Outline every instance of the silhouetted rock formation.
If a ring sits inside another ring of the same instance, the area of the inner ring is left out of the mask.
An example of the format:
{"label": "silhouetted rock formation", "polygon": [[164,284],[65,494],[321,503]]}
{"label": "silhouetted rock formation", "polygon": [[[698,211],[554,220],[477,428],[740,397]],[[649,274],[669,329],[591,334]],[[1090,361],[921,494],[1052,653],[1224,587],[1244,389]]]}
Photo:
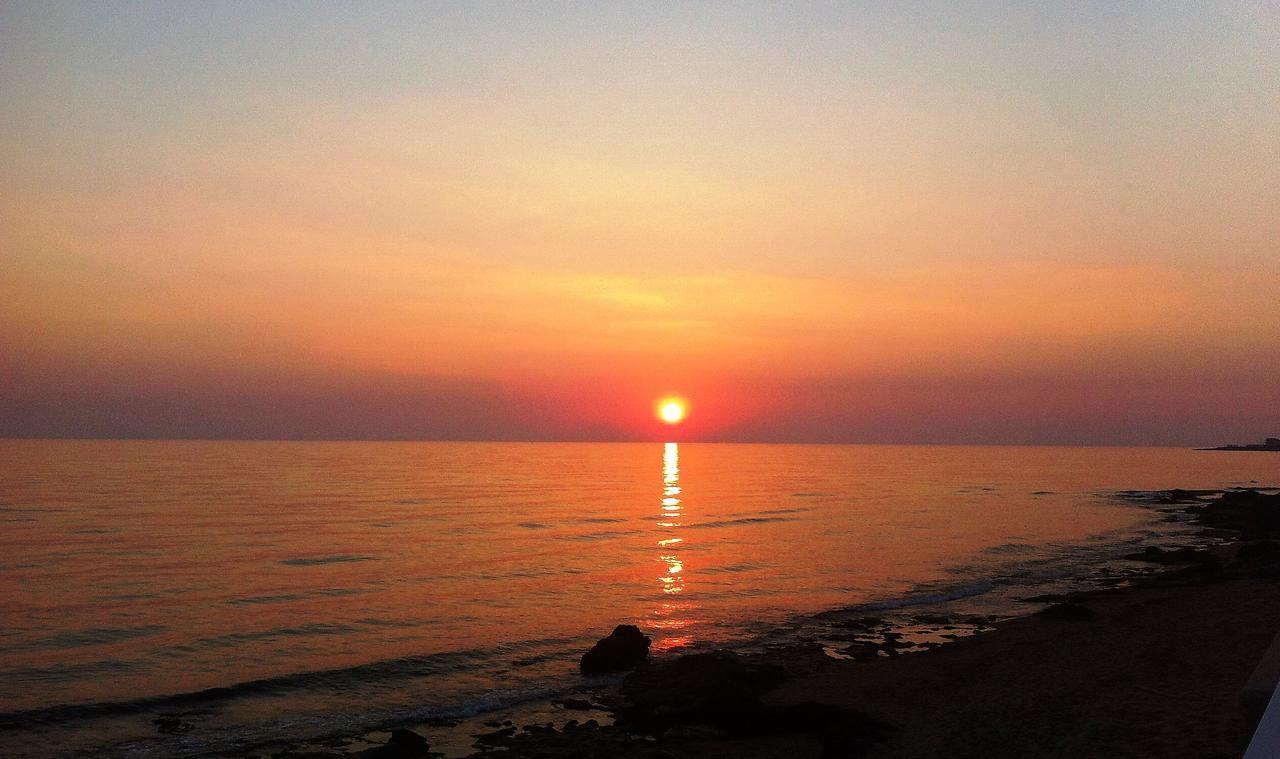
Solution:
{"label": "silhouetted rock formation", "polygon": [[385,745],[364,750],[360,755],[365,759],[411,759],[428,756],[430,752],[428,741],[421,735],[411,730],[405,729],[394,729]]}
{"label": "silhouetted rock formation", "polygon": [[599,640],[580,660],[580,669],[583,674],[590,675],[630,670],[647,659],[651,640],[634,625],[618,625],[608,637]]}
{"label": "silhouetted rock formation", "polygon": [[1195,514],[1198,521],[1208,526],[1238,531],[1244,539],[1268,538],[1280,535],[1280,494],[1270,495],[1254,490],[1225,491],[1218,500],[1207,502],[1203,505],[1189,506],[1186,511]]}

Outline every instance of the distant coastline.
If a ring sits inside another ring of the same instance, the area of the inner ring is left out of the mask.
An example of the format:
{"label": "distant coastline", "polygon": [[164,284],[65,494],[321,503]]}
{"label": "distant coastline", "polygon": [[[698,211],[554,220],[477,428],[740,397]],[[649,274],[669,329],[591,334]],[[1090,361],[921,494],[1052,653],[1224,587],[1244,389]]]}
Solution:
{"label": "distant coastline", "polygon": [[1240,445],[1230,444],[1216,447],[1195,449],[1205,451],[1269,451],[1280,452],[1280,438],[1269,437],[1262,444],[1250,444]]}

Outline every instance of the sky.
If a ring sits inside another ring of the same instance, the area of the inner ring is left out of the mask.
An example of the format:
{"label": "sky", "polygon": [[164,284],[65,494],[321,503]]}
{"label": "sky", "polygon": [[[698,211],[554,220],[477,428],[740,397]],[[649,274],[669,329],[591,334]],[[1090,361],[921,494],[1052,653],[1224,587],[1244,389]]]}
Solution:
{"label": "sky", "polygon": [[[3,2],[0,16],[0,436],[42,437],[605,440],[1184,445],[1253,441],[1280,432],[1280,3],[293,3]],[[675,430],[653,418],[655,398],[687,397],[689,419]]]}

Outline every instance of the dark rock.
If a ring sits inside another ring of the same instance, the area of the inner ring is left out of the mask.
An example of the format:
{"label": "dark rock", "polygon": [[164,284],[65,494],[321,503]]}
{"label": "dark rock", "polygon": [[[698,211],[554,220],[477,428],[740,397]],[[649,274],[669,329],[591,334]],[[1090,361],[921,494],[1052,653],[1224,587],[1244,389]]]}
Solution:
{"label": "dark rock", "polygon": [[928,613],[915,615],[911,619],[912,623],[924,625],[946,625],[953,621],[951,617],[942,614]]}
{"label": "dark rock", "polygon": [[651,640],[634,625],[618,625],[608,637],[600,639],[580,660],[580,669],[583,674],[590,675],[622,671],[632,669],[647,659]]}
{"label": "dark rock", "polygon": [[857,642],[843,649],[842,653],[847,655],[858,661],[869,661],[879,658],[880,648],[878,645],[866,642]]}
{"label": "dark rock", "polygon": [[913,647],[912,643],[902,640],[902,634],[894,632],[883,633],[883,640],[879,647],[889,656],[898,656],[900,653],[899,649],[907,649]]}
{"label": "dark rock", "polygon": [[411,730],[405,729],[397,729],[392,731],[391,735],[387,743],[388,746],[396,747],[402,750],[416,751],[422,753],[426,753],[429,749],[429,744],[425,737]]}
{"label": "dark rock", "polygon": [[1126,555],[1124,558],[1131,560],[1165,565],[1203,563],[1211,562],[1213,558],[1208,552],[1186,547],[1175,549],[1162,549],[1158,547],[1150,546],[1139,552]]}
{"label": "dark rock", "polygon": [[1280,535],[1280,494],[1265,494],[1255,490],[1225,491],[1219,499],[1209,502],[1196,513],[1198,522],[1213,527],[1238,531],[1247,539],[1262,539]]}
{"label": "dark rock", "polygon": [[592,704],[588,701],[584,699],[566,698],[559,703],[567,710],[577,710],[581,711],[590,710],[593,708]]}
{"label": "dark rock", "polygon": [[500,729],[491,733],[475,736],[476,738],[474,745],[479,746],[496,746],[509,745],[512,737],[518,728],[512,726]]}
{"label": "dark rock", "polygon": [[869,629],[881,626],[885,624],[884,620],[879,617],[866,616],[842,621],[838,623],[842,627],[861,630]]}
{"label": "dark rock", "polygon": [[190,731],[195,728],[191,723],[184,721],[180,717],[171,715],[163,715],[154,719],[153,722],[158,732],[164,734],[182,734]]}
{"label": "dark rock", "polygon": [[1233,569],[1252,577],[1265,578],[1280,576],[1280,542],[1266,540],[1241,543],[1237,552],[1236,557],[1232,564]]}
{"label": "dark rock", "polygon": [[1038,612],[1037,615],[1048,619],[1067,621],[1091,621],[1096,618],[1096,612],[1089,608],[1076,603],[1067,602],[1053,604]]}
{"label": "dark rock", "polygon": [[711,724],[737,733],[758,729],[761,709],[760,696],[784,682],[786,674],[776,666],[752,663],[731,652],[713,652],[682,656],[674,660],[645,668],[628,676],[621,689],[628,702],[619,711],[619,721],[658,732],[677,724]]}
{"label": "dark rock", "polygon": [[405,729],[396,729],[391,732],[390,737],[384,745],[371,748],[361,752],[360,756],[366,759],[412,759],[418,757],[426,757],[429,753],[429,745],[427,740],[419,734],[411,730]]}

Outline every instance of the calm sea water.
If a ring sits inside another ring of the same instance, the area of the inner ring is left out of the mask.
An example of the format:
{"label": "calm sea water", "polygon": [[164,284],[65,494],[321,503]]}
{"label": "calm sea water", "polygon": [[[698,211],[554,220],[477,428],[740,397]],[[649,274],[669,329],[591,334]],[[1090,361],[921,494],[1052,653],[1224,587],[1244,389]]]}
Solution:
{"label": "calm sea water", "polygon": [[[1227,486],[1280,480],[1280,458],[1263,454],[1127,448],[731,445],[0,441],[0,754],[42,756],[91,747],[96,755],[191,755],[274,734],[309,735],[435,715],[466,714],[572,686],[580,653],[619,622],[635,622],[654,636],[657,651],[750,638],[764,623],[784,625],[802,615],[844,605],[969,594],[1039,582],[1116,554],[1137,537],[1162,529],[1155,512],[1110,497],[1115,490]],[[183,735],[158,735],[151,719],[173,709],[190,712],[196,728]]]}

